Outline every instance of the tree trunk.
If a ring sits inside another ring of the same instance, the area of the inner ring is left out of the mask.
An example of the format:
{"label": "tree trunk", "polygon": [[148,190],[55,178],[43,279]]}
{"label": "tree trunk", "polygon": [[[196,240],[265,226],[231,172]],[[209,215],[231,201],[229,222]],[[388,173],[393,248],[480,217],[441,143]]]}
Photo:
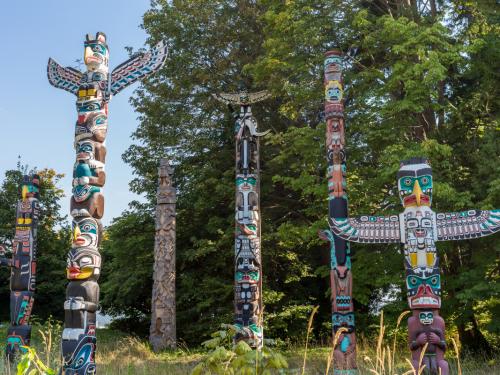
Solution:
{"label": "tree trunk", "polygon": [[150,342],[155,352],[165,349],[176,349],[176,313],[175,290],[175,242],[176,238],[175,215],[176,192],[172,184],[173,169],[165,158],[160,162],[159,175],[159,185],[157,195],[156,224],[156,231],[154,255],[154,265],[152,303],[152,313],[150,331]]}

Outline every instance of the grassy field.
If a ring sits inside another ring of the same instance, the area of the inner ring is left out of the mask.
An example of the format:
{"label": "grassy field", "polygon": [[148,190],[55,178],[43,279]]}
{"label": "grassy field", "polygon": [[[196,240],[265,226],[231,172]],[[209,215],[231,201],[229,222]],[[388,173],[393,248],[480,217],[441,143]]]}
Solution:
{"label": "grassy field", "polygon": [[[152,352],[147,342],[124,334],[120,332],[104,329],[98,331],[98,353],[97,358],[99,374],[114,375],[136,374],[141,375],[172,375],[189,374],[196,364],[203,360],[207,355],[207,351],[202,349],[191,350],[186,348],[158,354]],[[403,346],[397,349],[394,358],[395,365],[393,370],[389,371],[387,354],[391,349],[383,346],[389,343],[381,344],[378,351],[376,342],[371,345],[361,342],[359,346],[358,355],[359,374],[400,375],[412,370],[406,360],[409,354]],[[58,368],[59,348],[59,334],[60,328],[55,327],[52,341],[48,342],[47,327],[36,326],[33,331],[33,344],[42,360],[54,368]],[[462,374],[485,375],[500,374],[500,360],[487,360],[480,358],[472,358],[464,355],[460,360]],[[327,364],[331,349],[327,347],[313,347],[308,349],[305,374],[326,374]],[[304,356],[304,346],[283,348],[279,350],[287,359],[290,368],[283,374],[301,374]],[[452,348],[447,353],[452,374],[458,374],[456,354]],[[7,367],[4,358],[0,355],[0,368],[3,374],[8,374]],[[0,329],[1,334],[0,339],[2,342],[6,335],[6,326]]]}

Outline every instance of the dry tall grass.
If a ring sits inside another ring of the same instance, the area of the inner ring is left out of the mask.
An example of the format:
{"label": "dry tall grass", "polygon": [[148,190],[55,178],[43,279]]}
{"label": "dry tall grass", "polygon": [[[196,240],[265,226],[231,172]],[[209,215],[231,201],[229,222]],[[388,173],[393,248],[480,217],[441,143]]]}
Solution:
{"label": "dry tall grass", "polygon": [[[156,354],[151,350],[147,342],[115,331],[107,330],[99,330],[97,360],[100,375],[182,375],[189,374],[196,364],[206,356],[206,351],[182,349],[172,352],[164,352]],[[358,375],[410,375],[415,374],[408,362],[409,354],[405,343],[397,341],[397,331],[406,329],[399,326],[407,313],[400,315],[395,329],[391,330],[385,325],[383,314],[380,319],[378,339],[369,343],[361,337],[358,343]],[[282,351],[289,363],[289,369],[282,374],[307,375],[324,375],[333,374],[334,361],[332,347],[311,347],[309,343],[312,319],[310,319],[306,336],[307,346],[286,348]],[[451,374],[472,375],[483,375],[500,374],[500,365],[497,361],[486,361],[481,358],[464,357],[460,363],[459,344],[456,340],[450,339],[451,344],[447,354]],[[34,329],[33,345],[36,349],[39,357],[52,368],[57,368],[60,354],[60,325],[45,325]],[[8,366],[0,354],[0,374],[8,374]],[[0,342],[5,340],[6,330],[0,329]]]}

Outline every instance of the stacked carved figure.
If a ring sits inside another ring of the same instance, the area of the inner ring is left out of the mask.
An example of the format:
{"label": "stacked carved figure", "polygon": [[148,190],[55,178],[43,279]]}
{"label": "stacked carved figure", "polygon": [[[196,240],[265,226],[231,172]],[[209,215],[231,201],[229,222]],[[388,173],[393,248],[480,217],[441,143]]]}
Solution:
{"label": "stacked carved figure", "polygon": [[29,322],[33,305],[36,282],[37,232],[39,217],[39,190],[40,182],[38,174],[24,175],[20,188],[20,199],[17,204],[16,212],[15,235],[12,244],[12,256],[10,260],[5,257],[5,249],[0,246],[0,264],[11,268],[10,285],[10,307],[11,319],[7,337],[6,354],[10,362],[14,361],[17,353],[24,352],[23,346],[29,346],[31,337],[31,326]]}
{"label": "stacked carved figure", "polygon": [[431,208],[433,185],[432,170],[427,160],[423,158],[414,158],[402,162],[398,174],[398,188],[401,202],[404,208],[403,214],[389,216],[363,216],[356,218],[339,217],[330,219],[330,226],[335,235],[349,241],[368,243],[401,243],[404,249],[404,262],[406,270],[406,279],[408,303],[413,315],[408,319],[409,346],[412,353],[413,367],[420,373],[419,362],[422,351],[425,350],[421,366],[425,366],[425,371],[430,374],[445,375],[449,374],[448,365],[444,358],[446,347],[444,319],[438,314],[441,304],[441,279],[438,256],[435,243],[439,241],[472,239],[492,234],[500,230],[500,210],[484,211],[476,210],[448,213],[435,213]]}
{"label": "stacked carved figure", "polygon": [[95,360],[96,338],[96,318],[99,302],[99,287],[98,283],[101,267],[101,256],[99,251],[102,229],[101,221],[104,211],[104,201],[103,188],[106,178],[105,167],[106,149],[105,144],[108,122],[108,103],[111,97],[139,79],[143,78],[159,69],[166,59],[166,48],[161,42],[150,52],[136,55],[116,68],[109,74],[109,52],[105,34],[99,31],[95,36],[88,34],[84,43],[84,62],[88,71],[83,73],[72,68],[63,68],[50,58],[48,65],[48,79],[52,85],[77,95],[76,107],[78,114],[75,130],[74,144],[76,155],[76,159],[73,170],[73,185],[71,201],[71,208],[73,236],[72,247],[67,258],[67,277],[69,281],[64,307],[65,319],[62,341],[63,373],[67,375],[72,374],[94,374],[96,370]]}
{"label": "stacked carved figure", "polygon": [[[333,50],[325,53],[324,70],[325,103],[326,137],[328,191],[329,217],[348,217],[348,204],[346,188],[346,164],[345,139],[342,64],[341,51]],[[356,370],[356,344],[354,314],[352,299],[352,276],[350,243],[326,230],[319,233],[321,239],[330,241],[330,277],[332,308],[332,326],[334,335],[342,328],[334,354],[335,374],[354,374]]]}
{"label": "stacked carved figure", "polygon": [[235,113],[236,171],[235,253],[235,324],[238,330],[234,341],[244,340],[252,347],[261,348],[263,343],[262,310],[262,277],[260,240],[261,236],[260,203],[260,172],[259,149],[259,137],[264,135],[268,132],[261,133],[257,132],[257,120],[253,117],[250,105],[267,98],[269,94],[265,91],[251,94],[245,92],[234,94],[222,94],[214,95],[216,99],[229,105],[240,105],[240,111]]}
{"label": "stacked carved figure", "polygon": [[176,274],[175,270],[176,224],[176,190],[173,184],[173,177],[174,169],[169,163],[167,159],[161,159],[159,170],[155,227],[154,264],[152,301],[150,333],[150,342],[155,353],[166,348],[176,349],[176,311],[175,286]]}

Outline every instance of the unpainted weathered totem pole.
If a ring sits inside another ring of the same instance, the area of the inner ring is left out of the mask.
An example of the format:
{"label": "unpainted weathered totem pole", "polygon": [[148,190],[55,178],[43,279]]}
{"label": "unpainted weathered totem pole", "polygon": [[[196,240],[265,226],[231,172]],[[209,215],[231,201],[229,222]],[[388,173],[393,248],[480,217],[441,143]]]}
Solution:
{"label": "unpainted weathered totem pole", "polygon": [[[327,170],[329,217],[348,217],[348,203],[346,189],[346,163],[344,109],[343,97],[342,55],[339,50],[333,50],[325,53],[324,70],[325,101],[326,145],[328,169]],[[330,277],[332,308],[332,327],[334,336],[340,328],[344,329],[340,335],[334,351],[334,374],[356,374],[356,343],[354,314],[352,298],[352,277],[350,243],[335,235],[329,229],[319,232],[320,238],[330,241]]]}
{"label": "unpainted weathered totem pole", "polygon": [[330,219],[331,230],[338,236],[348,241],[370,243],[402,243],[404,250],[404,262],[406,270],[406,279],[408,303],[413,315],[408,320],[408,332],[413,368],[420,374],[419,361],[423,348],[427,345],[421,365],[425,367],[426,373],[434,375],[448,375],[449,371],[444,355],[446,348],[444,319],[438,315],[441,304],[441,280],[438,256],[435,243],[439,241],[472,239],[490,235],[500,230],[500,210],[482,211],[476,210],[448,213],[435,213],[431,208],[433,184],[432,170],[426,158],[414,158],[402,162],[398,174],[398,190],[404,210],[402,214],[389,216],[362,216],[355,218],[336,217]]}
{"label": "unpainted weathered totem pole", "polygon": [[176,268],[176,190],[173,185],[172,179],[174,170],[167,159],[161,159],[160,163],[158,184],[155,228],[156,232],[155,239],[153,284],[152,303],[152,313],[149,340],[155,352],[168,348],[176,349],[176,303],[175,294]]}
{"label": "unpainted weathered totem pole", "polygon": [[228,94],[222,93],[213,96],[218,100],[230,106],[239,104],[240,108],[239,113],[235,112],[236,174],[235,253],[235,324],[238,330],[234,341],[243,340],[253,347],[258,349],[262,348],[263,340],[262,309],[262,274],[261,251],[260,188],[259,137],[264,135],[268,132],[258,133],[257,128],[257,123],[251,112],[251,104],[261,101],[269,97],[268,92],[262,91],[255,93],[242,92],[237,94]]}
{"label": "unpainted weathered totem pole", "polygon": [[65,322],[62,340],[63,374],[96,374],[95,358],[96,342],[96,317],[99,301],[99,287],[98,283],[101,267],[101,256],[99,251],[102,229],[101,221],[104,211],[104,202],[103,187],[106,179],[105,166],[106,149],[105,142],[107,131],[108,103],[112,96],[117,94],[134,82],[147,76],[161,68],[166,58],[166,46],[161,42],[150,52],[137,54],[109,73],[109,53],[105,34],[99,31],[95,36],[87,34],[84,44],[84,63],[88,71],[83,73],[75,69],[61,66],[51,58],[48,63],[48,79],[53,86],[63,89],[77,96],[76,106],[78,117],[75,128],[74,146],[76,153],[76,160],[73,170],[73,186],[71,202],[73,237],[72,248],[68,254],[67,267],[68,284],[65,305]]}
{"label": "unpainted weathered totem pole", "polygon": [[30,345],[31,333],[31,326],[29,322],[33,305],[36,282],[37,246],[37,230],[39,218],[39,194],[40,180],[38,174],[24,175],[19,191],[20,197],[16,209],[15,235],[12,244],[12,256],[10,260],[5,257],[5,249],[0,246],[0,264],[10,267],[11,271],[10,280],[10,325],[8,329],[7,338],[6,354],[10,362],[14,362],[17,353],[26,351],[21,347]]}

